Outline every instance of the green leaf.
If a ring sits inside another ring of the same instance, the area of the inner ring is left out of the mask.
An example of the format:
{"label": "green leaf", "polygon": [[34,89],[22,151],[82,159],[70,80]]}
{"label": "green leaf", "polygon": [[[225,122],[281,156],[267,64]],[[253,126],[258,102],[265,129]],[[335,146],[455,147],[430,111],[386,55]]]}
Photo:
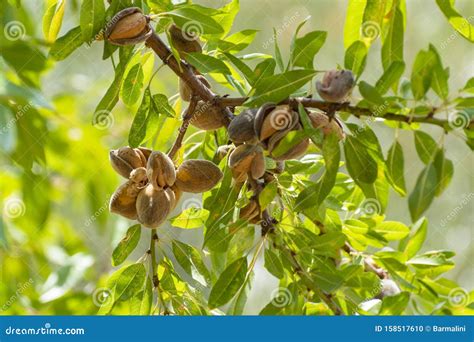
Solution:
{"label": "green leaf", "polygon": [[312,251],[316,254],[326,256],[334,257],[338,254],[338,250],[345,244],[345,236],[339,232],[335,231],[333,232],[328,232],[319,236],[314,237],[314,238],[311,242],[310,248],[315,249]]}
{"label": "green leaf", "polygon": [[275,70],[276,64],[275,60],[272,58],[268,58],[256,65],[256,66],[253,72],[252,82],[250,84],[253,86],[257,85],[261,80],[265,79],[265,78],[273,75]]}
{"label": "green leaf", "polygon": [[177,261],[184,270],[192,277],[198,281],[202,283],[210,283],[211,277],[209,272],[205,264],[202,259],[201,255],[197,249],[190,245],[184,243],[177,240],[173,240],[172,245],[174,255]]}
{"label": "green leaf", "polygon": [[275,55],[276,63],[281,72],[285,71],[284,70],[284,65],[283,60],[280,49],[278,43],[278,35],[275,28],[273,28],[273,34]]}
{"label": "green leaf", "polygon": [[358,141],[356,137],[348,136],[344,143],[344,151],[347,165],[347,169],[352,178],[356,181],[367,183],[372,183],[376,180],[378,171],[378,167],[376,162],[371,156],[368,152],[365,146]]}
{"label": "green leaf", "polygon": [[385,71],[376,84],[376,88],[379,93],[383,95],[389,90],[392,85],[395,85],[395,90],[398,82],[404,71],[405,67],[405,63],[402,61],[393,61],[390,65]]}
{"label": "green leaf", "polygon": [[283,265],[280,259],[279,255],[278,255],[270,249],[266,249],[264,255],[264,257],[265,261],[264,266],[267,270],[269,272],[277,278],[280,279],[284,277],[284,272]]}
{"label": "green leaf", "polygon": [[128,140],[130,147],[138,147],[142,143],[145,138],[147,134],[147,127],[150,109],[150,105],[151,99],[150,90],[147,88],[144,93],[142,101],[136,113],[129,132]]}
{"label": "green leaf", "polygon": [[82,32],[83,40],[86,42],[90,42],[94,37],[104,26],[105,12],[105,8],[103,0],[84,0],[82,3],[80,13],[80,25]]}
{"label": "green leaf", "polygon": [[306,34],[306,35],[295,40],[294,49],[290,58],[292,66],[302,67],[304,68],[311,69],[313,66],[313,61],[315,56],[319,51],[323,45],[325,41],[327,36],[327,32],[323,31],[313,31]]}
{"label": "green leaf", "polygon": [[409,292],[402,292],[394,296],[387,296],[383,298],[383,300],[379,315],[388,315],[392,316],[397,315],[401,315],[405,310],[409,302],[410,296]]}
{"label": "green leaf", "polygon": [[[120,54],[120,62],[115,71],[115,77],[112,83],[99,103],[96,108],[94,114],[94,121],[97,122],[100,115],[109,115],[112,110],[115,106],[118,101],[120,91],[121,87],[122,81],[126,67],[131,57],[131,50],[127,50],[123,49],[124,53]],[[129,53],[125,53],[126,50]]]}
{"label": "green leaf", "polygon": [[413,258],[416,254],[422,247],[427,235],[428,223],[427,219],[423,217],[414,224],[412,229],[416,231],[410,239],[409,239],[407,244],[404,250],[404,253],[407,257],[409,259]]}
{"label": "green leaf", "polygon": [[364,12],[367,2],[367,0],[349,0],[346,12],[346,18],[344,28],[344,48],[346,49],[350,46],[356,41],[360,39],[360,29],[362,24]]}
{"label": "green leaf", "polygon": [[243,75],[249,84],[253,85],[254,74],[252,71],[252,69],[239,58],[229,53],[224,53],[224,54],[234,65]]}
{"label": "green leaf", "polygon": [[267,184],[266,185],[260,193],[258,197],[259,203],[261,210],[264,210],[273,200],[276,197],[278,189],[277,182],[271,182]]}
{"label": "green leaf", "polygon": [[223,305],[230,301],[236,294],[244,283],[247,272],[247,261],[246,257],[238,259],[229,265],[222,273],[217,281],[212,288],[209,297],[208,303],[210,308],[215,308]]}
{"label": "green leaf", "polygon": [[454,172],[454,166],[452,161],[444,157],[444,152],[442,148],[439,148],[434,158],[433,164],[436,169],[437,173],[438,184],[435,195],[439,196],[449,184],[453,176]]}
{"label": "green leaf", "polygon": [[73,52],[82,45],[84,41],[83,42],[82,34],[80,26],[77,26],[69,31],[63,36],[56,40],[55,41],[50,50],[49,53],[51,57],[58,61],[64,60],[66,58]]}
{"label": "green leaf", "polygon": [[289,152],[293,148],[305,140],[307,137],[305,132],[301,130],[295,131],[290,131],[279,141],[277,146],[272,150],[271,155],[272,157],[277,158],[282,156]]}
{"label": "green leaf", "polygon": [[156,94],[152,96],[152,98],[151,105],[155,111],[159,114],[163,114],[171,118],[176,118],[176,113],[171,105],[169,104],[167,96],[163,94]]}
{"label": "green leaf", "polygon": [[325,137],[323,141],[322,151],[325,163],[325,171],[316,185],[312,185],[303,190],[298,196],[295,202],[295,211],[300,211],[315,206],[319,206],[329,194],[335,185],[337,173],[339,166],[340,156],[339,139],[335,134],[331,134]]}
{"label": "green leaf", "polygon": [[345,68],[351,70],[358,77],[361,75],[365,68],[367,55],[368,51],[367,46],[363,42],[358,40],[353,43],[345,52],[344,63]]}
{"label": "green leaf", "polygon": [[444,69],[442,63],[441,58],[435,47],[430,43],[429,50],[434,57],[433,68],[431,82],[431,86],[438,96],[443,99],[446,100],[448,96],[449,90],[448,83],[449,73],[448,69]]}
{"label": "green leaf", "polygon": [[46,40],[51,43],[55,41],[61,27],[63,19],[66,0],[59,0],[52,3],[48,8],[45,13],[43,17],[43,33]]}
{"label": "green leaf", "polygon": [[[361,94],[371,105],[380,106],[384,106],[384,102],[385,102],[383,98],[380,94],[377,89],[364,81],[359,82],[359,90]],[[379,113],[382,114],[384,113]]]}
{"label": "green leaf", "polygon": [[244,104],[248,106],[257,106],[267,102],[279,102],[290,96],[291,94],[299,89],[307,83],[311,81],[316,72],[313,70],[293,70],[290,71],[264,78],[257,85],[256,83],[252,97]]}
{"label": "green leaf", "polygon": [[415,187],[413,191],[409,197],[409,208],[412,220],[414,221],[419,219],[423,212],[427,210],[434,198],[437,187],[438,180],[437,179],[437,173],[434,165],[430,162],[420,174],[417,179]]}
{"label": "green leaf", "polygon": [[386,19],[388,16],[388,22],[384,25],[383,29],[386,33],[382,35],[382,42],[381,57],[384,70],[387,70],[394,61],[403,61],[404,34],[405,26],[405,11],[402,11],[402,5],[401,1],[393,1],[391,11],[387,14]]}
{"label": "green leaf", "polygon": [[117,266],[123,263],[136,247],[140,239],[141,231],[141,226],[139,223],[128,228],[125,236],[114,249],[112,255],[112,265]]}
{"label": "green leaf", "polygon": [[[223,28],[223,32],[218,35],[219,38],[227,35],[230,31],[234,22],[235,18],[238,13],[240,9],[240,5],[239,0],[233,0],[220,8],[219,7],[218,13],[212,15],[213,19]],[[209,9],[205,9],[205,14],[209,13]]]}
{"label": "green leaf", "polygon": [[388,152],[387,156],[386,165],[386,173],[392,187],[402,196],[406,196],[406,188],[404,174],[404,158],[403,149],[401,145],[398,141],[394,141]]}
{"label": "green leaf", "polygon": [[454,252],[446,251],[430,251],[420,255],[418,255],[409,260],[407,263],[411,265],[422,266],[436,266],[453,265],[452,261],[447,259],[452,258],[455,254]]}
{"label": "green leaf", "polygon": [[183,7],[174,10],[171,12],[166,13],[166,15],[171,16],[176,25],[181,28],[190,22],[198,27],[201,34],[216,34],[223,33],[224,31],[223,27],[211,17],[207,15],[203,14],[196,10],[192,8]]}
{"label": "green leaf", "polygon": [[218,42],[218,47],[221,52],[234,53],[238,52],[244,49],[249,46],[252,41],[253,41],[258,30],[246,29],[248,30],[243,30],[235,33]]}
{"label": "green leaf", "polygon": [[435,0],[438,6],[448,20],[451,26],[465,38],[470,42],[474,42],[474,28],[472,24],[471,26],[470,19],[468,20],[461,15],[454,7],[454,0]]}
{"label": "green leaf", "polygon": [[436,62],[436,56],[432,51],[428,50],[429,51],[420,50],[416,57],[412,68],[411,81],[411,86],[413,94],[416,100],[423,99],[430,87],[433,74],[433,68]]}
{"label": "green leaf", "polygon": [[[212,251],[227,252],[227,246],[232,236],[228,232],[228,225],[233,216],[233,212],[235,207],[235,203],[238,199],[239,191],[237,187],[233,186],[232,175],[230,168],[225,167],[224,171],[224,175],[219,187],[217,189],[213,189],[210,196],[204,202],[204,208],[209,210],[209,217],[205,225],[204,246]],[[220,162],[225,164],[227,158]]]}
{"label": "green leaf", "polygon": [[144,264],[140,263],[136,263],[126,267],[120,274],[116,282],[115,296],[114,300],[115,302],[127,300],[138,293],[141,289],[145,281],[146,275],[146,270]]}
{"label": "green leaf", "polygon": [[408,227],[402,223],[394,221],[384,221],[375,226],[374,231],[382,235],[385,239],[389,241],[396,240],[400,240],[407,236],[410,231]]}
{"label": "green leaf", "polygon": [[147,277],[145,281],[145,285],[142,291],[133,296],[130,301],[130,315],[149,315],[151,311],[152,307],[153,293],[152,288],[152,284],[150,278],[151,277]]}
{"label": "green leaf", "polygon": [[143,68],[140,61],[138,62],[130,68],[126,75],[121,88],[120,96],[123,102],[129,107],[134,105],[140,98],[141,94],[144,84],[144,77]]}
{"label": "green leaf", "polygon": [[202,73],[212,73],[210,72],[218,73],[227,74],[225,75],[231,74],[229,69],[224,62],[214,57],[204,54],[196,52],[191,53],[187,53],[186,60],[195,67]]}
{"label": "green leaf", "polygon": [[205,209],[192,207],[185,210],[175,217],[170,219],[172,225],[179,228],[190,229],[198,228],[202,227],[209,216],[209,211]]}
{"label": "green leaf", "polygon": [[416,151],[420,159],[423,163],[428,164],[432,162],[438,149],[436,141],[428,134],[422,131],[415,131],[414,135]]}

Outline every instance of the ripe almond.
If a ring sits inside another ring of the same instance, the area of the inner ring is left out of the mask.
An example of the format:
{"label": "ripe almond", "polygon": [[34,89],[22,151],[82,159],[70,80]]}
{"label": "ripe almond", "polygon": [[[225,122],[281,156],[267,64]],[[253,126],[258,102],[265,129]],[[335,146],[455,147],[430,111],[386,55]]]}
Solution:
{"label": "ripe almond", "polygon": [[178,169],[175,183],[178,189],[185,192],[198,193],[207,191],[211,189],[222,179],[223,175],[220,169],[212,162],[205,160],[187,160],[182,163]]}
{"label": "ripe almond", "polygon": [[165,154],[159,151],[155,151],[151,153],[147,163],[147,174],[149,181],[154,187],[155,189],[162,188],[167,186],[171,186],[175,183],[176,177],[176,173],[174,165],[171,159]]}
{"label": "ripe almond", "polygon": [[143,226],[150,228],[156,228],[165,221],[171,210],[171,200],[169,196],[169,193],[161,189],[155,189],[151,183],[138,194],[136,201],[136,209],[138,220]]}
{"label": "ripe almond", "polygon": [[126,39],[133,38],[139,35],[145,28],[147,24],[147,20],[144,14],[140,12],[136,12],[119,19],[118,21],[114,26],[108,38],[112,40],[121,39]]}
{"label": "ripe almond", "polygon": [[138,149],[134,149],[128,146],[126,147],[122,147],[117,150],[111,150],[109,154],[109,158],[112,166],[117,173],[126,178],[129,178],[131,171],[139,167],[144,167],[146,162],[142,152]]}

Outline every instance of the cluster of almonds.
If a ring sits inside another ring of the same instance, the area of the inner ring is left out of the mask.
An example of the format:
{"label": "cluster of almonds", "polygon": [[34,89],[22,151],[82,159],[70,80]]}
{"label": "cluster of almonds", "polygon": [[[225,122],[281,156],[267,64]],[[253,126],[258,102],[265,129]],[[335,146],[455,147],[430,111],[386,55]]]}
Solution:
{"label": "cluster of almonds", "polygon": [[130,219],[138,220],[144,227],[155,228],[165,221],[167,217],[177,204],[183,192],[198,193],[210,190],[220,181],[223,175],[219,168],[210,161],[193,159],[185,161],[176,169],[172,160],[164,153],[141,147],[137,148],[123,147],[110,151],[110,161],[115,171],[128,180],[119,186],[111,198],[109,208],[111,212],[116,213]]}
{"label": "cluster of almonds", "polygon": [[[305,153],[309,145],[309,137],[303,140],[288,151],[282,155],[274,156],[272,153],[279,145],[287,134],[292,131],[302,130],[302,125],[300,121],[298,112],[294,111],[289,105],[277,105],[269,103],[257,109],[249,109],[244,111],[233,119],[228,127],[229,138],[238,146],[231,153],[229,157],[229,166],[232,171],[234,179],[239,182],[244,182],[249,175],[256,180],[262,177],[265,172],[265,165],[264,150],[268,151],[268,156],[278,162],[282,162],[286,160],[298,158]],[[341,139],[344,137],[343,131],[337,120],[331,120],[324,114],[311,111],[308,115],[314,128],[321,128],[325,136],[333,132]]]}

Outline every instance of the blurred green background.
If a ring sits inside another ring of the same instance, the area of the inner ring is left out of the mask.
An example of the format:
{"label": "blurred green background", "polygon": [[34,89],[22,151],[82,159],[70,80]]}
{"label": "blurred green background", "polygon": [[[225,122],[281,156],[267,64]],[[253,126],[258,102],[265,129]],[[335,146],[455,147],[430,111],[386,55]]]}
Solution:
{"label": "blurred green background", "polygon": [[[17,110],[37,110],[40,114],[33,120],[34,131],[18,129],[10,123],[11,117],[0,105],[0,196],[3,212],[0,228],[0,314],[93,314],[98,310],[93,300],[94,291],[103,283],[112,270],[110,259],[111,252],[131,222],[108,213],[108,199],[122,181],[109,165],[108,150],[126,145],[128,132],[134,114],[120,104],[114,109],[111,121],[104,126],[92,126],[93,110],[114,78],[111,62],[102,60],[102,42],[96,42],[89,47],[84,45],[65,61],[56,63],[45,61],[48,65],[40,80],[41,90],[34,94],[34,101]],[[248,28],[260,30],[254,42],[243,53],[273,53],[272,29],[276,27],[282,55],[287,56],[292,35],[299,22],[311,15],[302,32],[318,29],[328,31],[328,37],[316,60],[315,67],[319,70],[331,69],[344,62],[343,32],[347,1],[241,0],[241,10],[236,19],[232,32]],[[474,201],[473,176],[474,156],[459,136],[445,136],[447,155],[455,163],[455,173],[452,182],[444,194],[436,200],[426,214],[430,224],[426,249],[450,249],[456,251],[456,267],[446,275],[468,289],[474,284],[472,234]],[[474,48],[453,30],[432,0],[407,0],[407,22],[404,52],[408,73],[417,52],[432,43],[438,50],[445,66],[450,68],[450,93],[455,94],[474,73]],[[46,1],[21,1],[23,9],[13,13],[5,11],[2,15],[3,25],[14,17],[26,27],[26,39],[42,39],[41,18]],[[270,298],[270,289],[277,286],[277,280],[264,270],[260,261],[246,310],[250,314],[258,313]],[[412,132],[401,131],[399,136],[405,151],[405,173],[407,187],[411,189],[422,166],[416,155]],[[174,236],[199,247],[202,241],[202,230],[184,231],[176,228],[164,227],[159,230],[161,248],[169,249],[167,242]],[[164,67],[152,81],[153,92],[174,96],[177,92],[177,78]],[[406,200],[392,192],[387,212],[388,219],[411,223]],[[380,42],[371,48],[366,70],[361,79],[373,83],[383,74],[380,62]],[[179,124],[177,120],[168,118],[153,146],[160,149],[167,149]],[[77,0],[67,4],[63,26],[59,36],[78,24]],[[378,121],[371,124],[386,151],[393,140],[393,130]],[[455,5],[466,18],[474,18],[474,3],[470,0],[458,0]],[[130,259],[137,260],[147,248],[149,235],[142,233],[142,241]],[[193,203],[199,203],[200,196],[183,199],[176,209],[176,213]],[[12,76],[0,58],[0,81]],[[227,1],[194,1],[207,6],[220,7]],[[22,148],[22,141],[36,141],[38,149]],[[430,128],[430,132],[437,141],[443,135],[439,128]],[[33,162],[32,173],[24,174],[21,165]],[[37,58],[20,52],[18,58]],[[221,94],[229,91],[215,86]],[[354,103],[360,95],[353,93]]]}

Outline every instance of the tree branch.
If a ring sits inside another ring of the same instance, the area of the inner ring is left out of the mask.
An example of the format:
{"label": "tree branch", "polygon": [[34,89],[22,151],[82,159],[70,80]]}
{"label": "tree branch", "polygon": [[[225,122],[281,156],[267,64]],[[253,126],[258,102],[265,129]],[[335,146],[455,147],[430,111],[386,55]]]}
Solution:
{"label": "tree branch", "polygon": [[[155,32],[146,40],[146,45],[151,48],[166,65],[192,89],[193,93],[201,99],[205,101],[211,101],[222,108],[239,106],[245,103],[247,97],[221,97],[214,93],[199,80],[194,73],[192,67],[183,61],[177,61],[168,47]],[[431,115],[421,117],[415,116],[407,116],[389,112],[378,115],[369,109],[354,106],[349,103],[343,103],[337,106],[337,110],[347,112],[358,118],[365,117],[376,117],[391,121],[410,123],[414,122],[435,125],[441,127],[447,131],[452,129],[449,124],[449,121],[435,118]],[[299,101],[304,107],[315,108],[327,112],[334,108],[334,103],[322,101],[310,98],[290,98],[281,102],[281,104],[289,104],[294,105]],[[474,127],[474,119],[469,122],[468,128]]]}

